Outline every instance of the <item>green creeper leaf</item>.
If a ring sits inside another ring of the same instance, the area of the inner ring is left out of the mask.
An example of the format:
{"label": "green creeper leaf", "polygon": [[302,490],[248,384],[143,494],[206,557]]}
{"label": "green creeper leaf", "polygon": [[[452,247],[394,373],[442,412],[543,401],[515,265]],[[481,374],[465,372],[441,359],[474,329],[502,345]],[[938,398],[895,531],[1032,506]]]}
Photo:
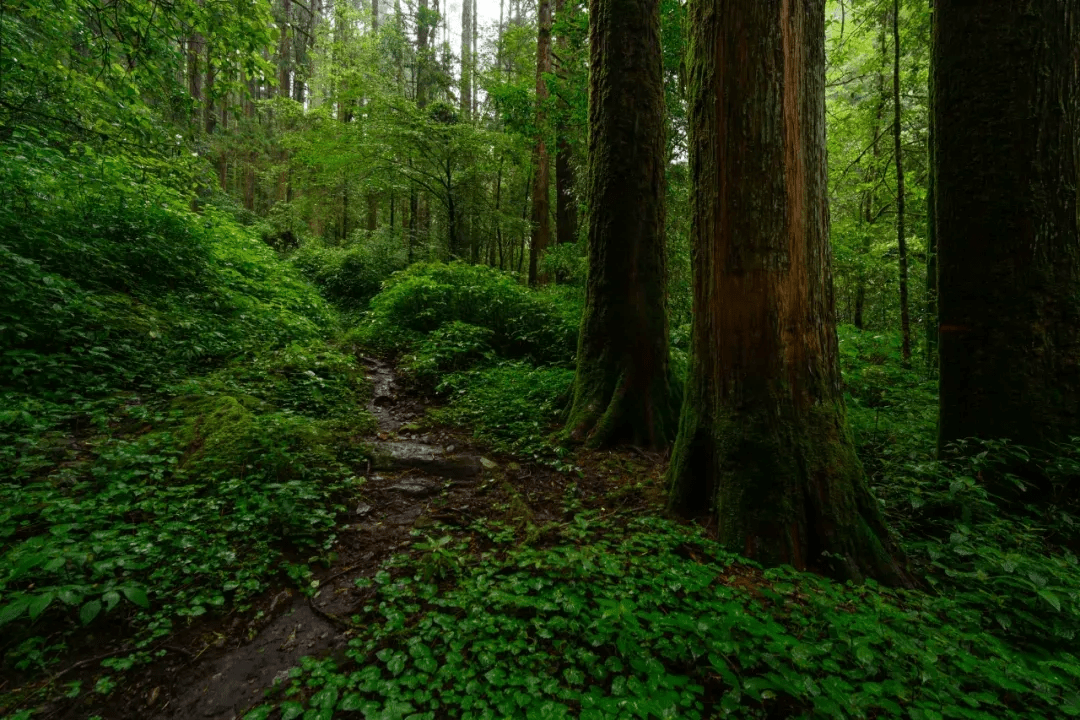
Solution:
{"label": "green creeper leaf", "polygon": [[88,624],[94,620],[100,612],[102,608],[101,601],[93,600],[84,605],[80,611],[80,619],[84,625]]}
{"label": "green creeper leaf", "polygon": [[19,598],[0,609],[0,626],[12,621],[19,617],[28,607],[30,600],[28,597]]}
{"label": "green creeper leaf", "polygon": [[145,608],[149,607],[149,599],[144,589],[138,587],[129,586],[122,588],[122,591],[129,601],[141,607]]}
{"label": "green creeper leaf", "polygon": [[1048,602],[1056,611],[1061,612],[1061,603],[1059,598],[1052,592],[1044,588],[1038,591],[1038,595]]}
{"label": "green creeper leaf", "polygon": [[[362,696],[355,693],[351,693],[343,698],[338,707],[339,710],[346,711],[358,711],[362,709],[364,702]],[[282,720],[290,720],[296,716],[286,717],[283,710]]]}
{"label": "green creeper leaf", "polygon": [[51,592],[46,593],[35,597],[29,602],[29,614],[31,619],[35,619],[45,611],[53,601],[55,594]]}
{"label": "green creeper leaf", "polygon": [[262,705],[250,711],[244,716],[244,720],[266,720],[273,710],[273,706],[269,705]]}
{"label": "green creeper leaf", "polygon": [[58,596],[66,605],[76,605],[81,601],[82,597],[80,594],[72,590],[60,590]]}
{"label": "green creeper leaf", "polygon": [[110,591],[103,594],[102,598],[106,605],[106,610],[107,612],[112,610],[120,600],[120,595],[115,591]]}

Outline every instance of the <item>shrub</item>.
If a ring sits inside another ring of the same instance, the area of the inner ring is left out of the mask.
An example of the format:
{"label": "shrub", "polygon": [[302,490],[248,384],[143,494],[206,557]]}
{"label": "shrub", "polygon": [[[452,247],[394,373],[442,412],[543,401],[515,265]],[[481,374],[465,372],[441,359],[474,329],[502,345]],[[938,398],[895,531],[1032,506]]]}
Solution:
{"label": "shrub", "polygon": [[529,455],[547,454],[551,449],[548,439],[554,423],[564,411],[569,401],[574,377],[574,370],[556,367],[536,367],[520,362],[505,362],[492,367],[469,370],[448,375],[438,387],[438,391],[448,397],[448,406],[433,412],[435,418],[471,427],[477,436],[490,441],[500,450]]}
{"label": "shrub", "polygon": [[463,264],[421,263],[395,274],[387,280],[382,291],[371,302],[371,309],[354,336],[360,342],[382,350],[399,351],[416,346],[425,336],[454,321],[488,329],[492,350],[503,358],[531,360],[536,363],[568,363],[572,358],[576,342],[577,324],[569,320],[563,307],[549,298],[523,287],[510,275],[488,267]]}
{"label": "shrub", "polygon": [[388,232],[376,232],[372,237],[355,237],[350,245],[339,247],[326,246],[314,241],[305,244],[290,259],[307,278],[320,287],[326,297],[345,309],[350,310],[362,309],[380,290],[382,283],[389,275],[405,267],[405,253],[399,242]]}

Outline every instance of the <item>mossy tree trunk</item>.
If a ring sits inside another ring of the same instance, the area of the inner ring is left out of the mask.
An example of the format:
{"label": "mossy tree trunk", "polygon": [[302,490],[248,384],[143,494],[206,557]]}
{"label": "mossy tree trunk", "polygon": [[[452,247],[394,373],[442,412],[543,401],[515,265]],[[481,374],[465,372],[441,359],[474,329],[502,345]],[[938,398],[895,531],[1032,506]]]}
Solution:
{"label": "mossy tree trunk", "polygon": [[670,368],[666,306],[666,265],[664,243],[665,191],[664,103],[660,39],[659,0],[590,0],[590,78],[588,192],[590,207],[588,230],[589,275],[585,311],[580,331],[573,405],[567,426],[567,436],[596,446],[624,442],[653,447],[664,445],[674,437],[678,410],[678,385]]}
{"label": "mossy tree trunk", "polygon": [[757,0],[750,2],[691,0],[690,130],[694,320],[690,374],[670,470],[671,505],[680,512],[696,513],[707,507],[718,523],[719,539],[729,547],[766,564],[787,564],[853,580],[872,578],[895,584],[908,584],[852,444],[840,388],[826,200],[824,0]]}
{"label": "mossy tree trunk", "polygon": [[935,174],[939,285],[940,446],[965,437],[1004,438],[1043,448],[1080,432],[1080,218],[1078,212],[1080,133],[1080,0],[936,0],[933,38]]}

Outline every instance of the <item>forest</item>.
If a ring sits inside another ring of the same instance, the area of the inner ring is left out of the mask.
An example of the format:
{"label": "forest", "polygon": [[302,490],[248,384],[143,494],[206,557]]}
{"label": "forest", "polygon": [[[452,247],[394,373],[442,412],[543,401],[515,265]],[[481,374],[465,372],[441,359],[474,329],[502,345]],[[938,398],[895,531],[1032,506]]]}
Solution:
{"label": "forest", "polygon": [[1060,719],[1080,711],[1080,0],[3,0],[0,22],[0,715],[9,720],[378,720],[610,718]]}

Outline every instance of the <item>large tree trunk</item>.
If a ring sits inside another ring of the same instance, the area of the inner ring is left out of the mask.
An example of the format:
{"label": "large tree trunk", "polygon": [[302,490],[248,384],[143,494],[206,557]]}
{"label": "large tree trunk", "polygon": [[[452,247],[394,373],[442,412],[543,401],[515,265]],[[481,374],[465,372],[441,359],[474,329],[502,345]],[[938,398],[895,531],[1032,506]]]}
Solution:
{"label": "large tree trunk", "polygon": [[869,577],[892,583],[907,584],[850,438],[840,384],[828,227],[825,150],[824,0],[691,0],[690,132],[694,313],[690,377],[670,469],[672,507],[685,513],[710,508],[723,544],[767,565],[787,564],[857,581]]}
{"label": "large tree trunk", "polygon": [[538,34],[536,80],[536,116],[537,134],[533,154],[533,164],[535,171],[533,178],[532,230],[529,257],[529,285],[545,284],[548,278],[538,270],[539,259],[550,243],[549,159],[544,137],[545,129],[545,106],[549,95],[544,75],[551,73],[551,27],[552,23],[551,0],[538,0]]}
{"label": "large tree trunk", "polygon": [[665,205],[665,112],[660,39],[659,0],[590,0],[589,213],[589,276],[579,341],[573,405],[567,425],[568,436],[595,446],[624,442],[652,447],[666,446],[677,430],[679,387],[669,364],[664,233]]}
{"label": "large tree trunk", "polygon": [[1080,433],[1080,218],[1078,212],[1080,153],[1080,0],[937,0],[933,46],[936,216],[939,266],[941,396],[939,434],[941,447],[964,437],[1003,438],[1041,448]]}

